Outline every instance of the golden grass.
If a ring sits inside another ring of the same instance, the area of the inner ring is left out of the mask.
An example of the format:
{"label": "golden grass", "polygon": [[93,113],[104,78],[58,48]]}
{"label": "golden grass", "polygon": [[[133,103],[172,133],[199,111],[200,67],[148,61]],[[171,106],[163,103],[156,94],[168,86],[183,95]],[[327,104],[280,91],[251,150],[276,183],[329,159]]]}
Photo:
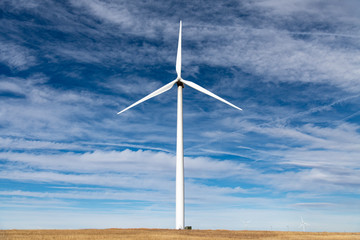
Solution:
{"label": "golden grass", "polygon": [[104,240],[127,239],[131,240],[154,239],[176,239],[180,240],[184,239],[195,239],[193,240],[210,239],[222,240],[229,239],[238,239],[273,240],[360,240],[360,233],[333,233],[323,232],[319,233],[307,232],[289,232],[267,231],[238,231],[216,230],[181,230],[159,229],[105,229],[101,230],[95,229],[85,229],[83,230],[0,230],[0,240],[91,240]]}

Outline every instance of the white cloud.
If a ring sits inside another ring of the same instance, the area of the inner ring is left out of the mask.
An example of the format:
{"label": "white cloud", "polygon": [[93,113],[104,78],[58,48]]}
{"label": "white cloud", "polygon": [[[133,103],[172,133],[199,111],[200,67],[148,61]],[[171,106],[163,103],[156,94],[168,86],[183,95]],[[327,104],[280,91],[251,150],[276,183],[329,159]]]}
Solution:
{"label": "white cloud", "polygon": [[[91,130],[88,122],[102,112],[108,109],[103,107],[105,105],[117,106],[116,100],[105,95],[95,94],[87,91],[67,90],[61,90],[55,89],[46,84],[47,77],[41,74],[35,74],[27,78],[14,78],[2,76],[1,84],[14,94],[19,95],[21,94],[21,98],[10,98],[4,102],[0,111],[0,123],[8,127],[2,131],[3,136],[9,136],[39,140],[44,138],[48,141],[61,139],[67,141],[66,139],[71,135],[84,135]],[[73,121],[78,117],[88,120],[86,121]],[[100,125],[104,119],[94,123]],[[101,108],[101,111],[95,111],[94,108]],[[117,109],[113,109],[115,117]],[[104,126],[110,127],[108,124]],[[113,125],[117,124],[112,122]]]}
{"label": "white cloud", "polygon": [[[202,60],[214,65],[225,66],[236,66],[263,77],[267,81],[299,82],[314,83],[331,84],[351,92],[356,92],[359,88],[359,81],[358,77],[360,74],[358,66],[360,61],[358,50],[354,49],[347,49],[335,48],[322,44],[320,38],[313,41],[306,41],[292,38],[290,33],[288,33],[274,29],[264,29],[260,30],[252,29],[234,29],[231,35],[231,39],[227,39],[228,43],[226,45],[209,47],[201,53],[192,56],[192,62],[199,64],[199,60],[198,56],[202,56]],[[227,36],[230,34],[220,29],[214,29],[214,33],[220,31]]]}
{"label": "white cloud", "polygon": [[29,9],[33,9],[39,6],[39,2],[38,1],[30,0],[5,0],[0,3],[0,5],[2,5],[4,7],[8,5],[11,5],[12,8],[19,9],[24,9],[22,8]]}
{"label": "white cloud", "polygon": [[[98,150],[93,152],[87,152],[79,154],[69,152],[67,153],[49,154],[6,152],[1,152],[0,157],[14,163],[21,169],[25,167],[42,169],[48,171],[70,171],[74,173],[87,173],[85,176],[69,175],[50,172],[43,172],[34,178],[40,181],[58,181],[56,180],[70,182],[71,176],[75,179],[91,179],[95,176],[100,177],[100,173],[112,173],[119,177],[116,173],[122,174],[136,178],[140,178],[140,176],[144,176],[148,178],[163,179],[161,178],[173,179],[175,170],[175,158],[173,154],[161,152],[147,151],[140,150],[136,151],[126,150],[120,152],[116,151],[102,151]],[[251,169],[245,164],[232,161],[218,161],[214,159],[199,157],[195,158],[185,157],[185,169],[187,178],[201,178],[205,179],[214,178],[225,178],[237,176],[243,178],[247,176],[256,174],[257,172]],[[32,176],[36,175],[36,172],[28,172],[20,177],[29,180]],[[7,173],[10,178],[17,175],[15,173]],[[97,181],[89,181],[89,184],[93,184]],[[3,177],[6,176],[5,171]],[[27,178],[27,174],[30,174]]]}
{"label": "white cloud", "polygon": [[36,57],[34,55],[30,50],[26,48],[11,42],[8,42],[0,41],[0,62],[4,63],[6,65],[11,69],[18,70],[25,70],[32,66],[36,65],[37,63]]}
{"label": "white cloud", "polygon": [[74,6],[83,7],[87,8],[89,10],[95,15],[99,17],[100,19],[105,20],[119,24],[123,24],[131,28],[131,24],[134,20],[133,16],[131,15],[127,9],[127,5],[122,3],[114,3],[106,1],[90,0],[92,1],[71,1],[71,2]]}
{"label": "white cloud", "polygon": [[[175,174],[175,162],[173,154],[159,152],[138,150],[138,151],[125,150],[121,152],[113,151],[97,151],[78,154],[74,153],[48,154],[5,152],[0,153],[1,158],[13,163],[11,168],[1,171],[1,178],[25,182],[32,181],[38,182],[92,185],[112,187],[130,187],[136,189],[169,189],[173,183]],[[240,193],[246,191],[241,186],[245,183],[270,186],[272,189],[291,191],[299,190],[304,191],[314,191],[321,194],[335,191],[356,192],[359,174],[356,168],[358,164],[356,158],[360,154],[355,152],[345,153],[326,150],[316,151],[305,148],[285,148],[263,152],[260,159],[270,156],[279,158],[273,164],[283,170],[277,173],[268,173],[255,169],[262,166],[262,161],[249,165],[235,161],[219,160],[200,157],[195,158],[185,157],[185,176],[197,186],[210,192],[214,192],[211,185],[207,187],[196,182],[200,180],[215,179],[219,180],[224,179],[236,183],[235,187],[231,191]],[[310,169],[286,170],[287,166],[305,167]],[[26,170],[29,169],[39,169],[35,171]],[[201,192],[199,189],[192,192]],[[64,171],[72,173],[60,173]],[[221,188],[221,192],[227,188]]]}
{"label": "white cloud", "polygon": [[61,150],[72,150],[87,149],[87,147],[79,145],[77,145],[74,143],[68,144],[70,143],[61,143],[52,141],[30,140],[14,138],[6,138],[0,137],[0,143],[4,151],[5,150],[25,150],[23,149],[31,150],[35,150],[39,149],[46,150],[44,149]]}
{"label": "white cloud", "polygon": [[[282,0],[263,0],[259,1],[253,1],[254,6],[259,7],[266,9],[268,14],[284,16],[293,16],[297,14],[307,13],[317,17],[320,19],[330,21],[346,21],[355,25],[360,19],[355,9],[359,6],[359,2],[355,0],[349,0],[341,2],[334,0],[294,0],[290,1]],[[308,22],[311,19],[307,19]]]}

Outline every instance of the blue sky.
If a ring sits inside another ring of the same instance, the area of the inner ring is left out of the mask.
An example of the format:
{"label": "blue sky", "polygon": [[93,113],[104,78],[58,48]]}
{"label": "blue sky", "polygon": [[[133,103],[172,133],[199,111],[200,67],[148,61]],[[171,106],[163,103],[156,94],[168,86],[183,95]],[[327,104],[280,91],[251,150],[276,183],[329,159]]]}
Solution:
{"label": "blue sky", "polygon": [[75,0],[64,1],[4,0],[0,2],[0,165],[0,228],[121,228],[136,227],[175,228],[176,87],[120,115],[115,113],[176,78],[175,66],[179,21],[183,20],[183,55],[182,78],[199,84],[245,110],[240,112],[188,87],[184,88],[184,127],[186,224],[198,229],[299,230],[300,218],[309,224],[308,231],[360,231],[360,28],[359,1],[312,0],[212,1],[137,1]]}

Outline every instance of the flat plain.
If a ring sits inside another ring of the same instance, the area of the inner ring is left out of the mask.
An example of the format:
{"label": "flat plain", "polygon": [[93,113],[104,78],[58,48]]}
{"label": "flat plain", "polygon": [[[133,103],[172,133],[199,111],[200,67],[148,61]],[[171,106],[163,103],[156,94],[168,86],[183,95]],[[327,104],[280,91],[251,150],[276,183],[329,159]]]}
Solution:
{"label": "flat plain", "polygon": [[210,239],[222,240],[229,239],[244,239],[249,240],[253,239],[260,240],[360,240],[360,233],[344,233],[322,232],[291,232],[269,231],[239,231],[217,230],[181,230],[159,229],[85,229],[81,230],[0,230],[0,240],[76,240],[106,240],[127,239],[131,240],[154,239],[176,239],[180,240],[185,239],[195,239],[193,240]]}

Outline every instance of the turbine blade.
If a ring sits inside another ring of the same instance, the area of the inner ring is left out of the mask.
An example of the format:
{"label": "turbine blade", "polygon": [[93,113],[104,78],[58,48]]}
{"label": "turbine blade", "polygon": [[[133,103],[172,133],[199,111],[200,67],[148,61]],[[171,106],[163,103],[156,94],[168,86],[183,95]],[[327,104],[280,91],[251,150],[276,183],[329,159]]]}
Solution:
{"label": "turbine blade", "polygon": [[229,102],[218,96],[214,94],[202,87],[190,81],[188,81],[181,79],[180,81],[189,86],[201,92],[210,96],[227,104],[237,109],[242,111],[242,109]]}
{"label": "turbine blade", "polygon": [[133,107],[149,99],[154,97],[171,89],[173,85],[178,81],[176,80],[173,81],[167,84],[155,91],[146,96],[133,104],[119,112],[116,114],[120,114]]}
{"label": "turbine blade", "polygon": [[181,48],[182,42],[181,44],[182,32],[182,21],[180,21],[179,35],[178,46],[177,54],[176,65],[177,78],[180,79],[181,77]]}

